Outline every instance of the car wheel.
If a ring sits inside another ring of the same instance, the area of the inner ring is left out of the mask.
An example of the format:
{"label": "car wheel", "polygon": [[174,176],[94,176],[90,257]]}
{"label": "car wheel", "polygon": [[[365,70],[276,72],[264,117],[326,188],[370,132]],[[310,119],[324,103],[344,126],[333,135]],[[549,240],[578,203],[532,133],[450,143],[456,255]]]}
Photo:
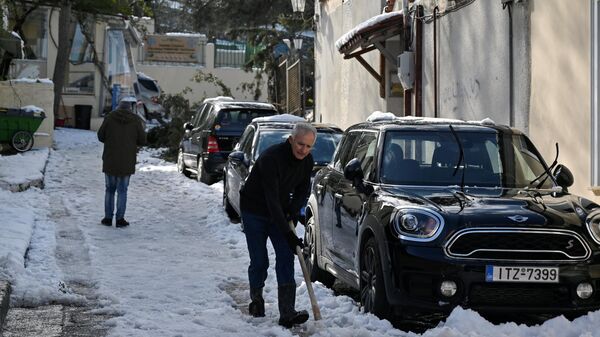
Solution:
{"label": "car wheel", "polygon": [[235,210],[229,201],[227,193],[227,190],[226,179],[224,179],[223,194],[223,206],[227,215],[229,219],[232,223],[240,223],[240,217]]}
{"label": "car wheel", "polygon": [[335,277],[328,272],[319,268],[317,261],[318,256],[317,253],[317,242],[316,238],[317,236],[314,216],[311,215],[306,221],[304,238],[305,246],[303,253],[310,278],[312,282],[318,281],[324,284],[326,287],[331,288],[335,281]]}
{"label": "car wheel", "polygon": [[197,173],[196,177],[198,182],[201,182],[210,185],[212,184],[212,180],[210,176],[206,170],[204,169],[203,160],[199,157],[197,164]]}
{"label": "car wheel", "polygon": [[390,311],[390,306],[387,300],[381,263],[379,252],[375,238],[369,238],[361,252],[360,265],[360,300],[362,305],[365,309],[365,312],[369,312],[374,314],[381,318],[388,318]]}
{"label": "car wheel", "polygon": [[187,169],[183,160],[183,151],[181,148],[178,153],[177,162],[177,168],[178,172],[186,176],[187,177],[191,176],[190,175],[189,171]]}

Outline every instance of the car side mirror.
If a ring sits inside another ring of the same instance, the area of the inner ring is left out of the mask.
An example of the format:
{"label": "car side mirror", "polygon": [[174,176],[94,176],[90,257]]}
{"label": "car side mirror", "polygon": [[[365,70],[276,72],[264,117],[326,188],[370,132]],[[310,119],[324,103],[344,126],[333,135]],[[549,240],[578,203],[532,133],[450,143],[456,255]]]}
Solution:
{"label": "car side mirror", "polygon": [[565,189],[571,186],[574,182],[574,178],[572,172],[565,166],[561,164],[557,165],[553,172],[553,176],[556,180],[558,185],[564,188]]}
{"label": "car side mirror", "polygon": [[230,153],[228,157],[231,161],[246,165],[247,167],[249,163],[244,152],[240,151],[234,151]]}
{"label": "car side mirror", "polygon": [[193,129],[193,125],[189,122],[187,122],[183,124],[184,130],[189,131]]}
{"label": "car side mirror", "polygon": [[344,177],[349,180],[352,181],[352,185],[361,193],[368,195],[373,192],[373,187],[369,185],[365,185],[363,181],[364,176],[364,172],[362,171],[361,162],[356,158],[354,158],[348,162],[344,168]]}

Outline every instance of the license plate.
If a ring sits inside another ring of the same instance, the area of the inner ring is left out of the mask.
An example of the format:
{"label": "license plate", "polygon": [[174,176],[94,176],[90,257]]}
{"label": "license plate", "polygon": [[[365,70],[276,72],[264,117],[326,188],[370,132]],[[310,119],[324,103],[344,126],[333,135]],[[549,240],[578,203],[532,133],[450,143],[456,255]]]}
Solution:
{"label": "license plate", "polygon": [[498,266],[486,265],[486,282],[516,282],[539,283],[558,283],[559,279],[559,269],[556,267],[542,267],[520,266]]}

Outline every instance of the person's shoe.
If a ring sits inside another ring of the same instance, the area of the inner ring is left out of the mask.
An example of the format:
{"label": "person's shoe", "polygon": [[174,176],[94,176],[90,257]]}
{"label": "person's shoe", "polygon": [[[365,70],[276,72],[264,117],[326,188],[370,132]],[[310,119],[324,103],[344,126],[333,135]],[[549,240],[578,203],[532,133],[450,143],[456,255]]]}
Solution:
{"label": "person's shoe", "polygon": [[286,328],[290,328],[296,325],[304,323],[308,320],[309,316],[308,312],[306,310],[303,310],[299,311],[295,311],[292,315],[292,316],[285,317],[281,317],[279,320],[278,324]]}
{"label": "person's shoe", "polygon": [[250,294],[251,302],[249,305],[249,313],[254,317],[264,317],[265,315],[264,300],[262,296],[263,290],[263,288],[253,289],[251,287]]}
{"label": "person's shoe", "polygon": [[107,226],[112,226],[112,219],[110,218],[104,218],[101,220],[101,224]]}
{"label": "person's shoe", "polygon": [[304,323],[308,320],[309,316],[307,310],[295,311],[295,302],[296,288],[295,284],[287,284],[278,287],[278,303],[279,307],[280,317],[278,324],[287,328],[290,328],[295,325]]}
{"label": "person's shoe", "polygon": [[128,222],[123,218],[121,219],[117,219],[116,223],[116,227],[118,228],[125,227],[129,226],[129,222]]}

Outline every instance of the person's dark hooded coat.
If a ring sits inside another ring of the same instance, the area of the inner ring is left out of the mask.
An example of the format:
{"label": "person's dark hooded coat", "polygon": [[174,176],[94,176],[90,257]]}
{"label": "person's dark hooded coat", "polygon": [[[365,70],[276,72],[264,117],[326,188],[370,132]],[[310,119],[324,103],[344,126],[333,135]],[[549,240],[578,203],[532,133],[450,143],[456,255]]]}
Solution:
{"label": "person's dark hooded coat", "polygon": [[117,176],[127,176],[135,173],[135,169],[137,150],[138,146],[142,146],[146,144],[146,135],[141,118],[128,110],[121,109],[117,109],[108,114],[105,118],[98,132],[98,137],[99,141],[104,143],[103,160],[103,172],[110,175]]}

